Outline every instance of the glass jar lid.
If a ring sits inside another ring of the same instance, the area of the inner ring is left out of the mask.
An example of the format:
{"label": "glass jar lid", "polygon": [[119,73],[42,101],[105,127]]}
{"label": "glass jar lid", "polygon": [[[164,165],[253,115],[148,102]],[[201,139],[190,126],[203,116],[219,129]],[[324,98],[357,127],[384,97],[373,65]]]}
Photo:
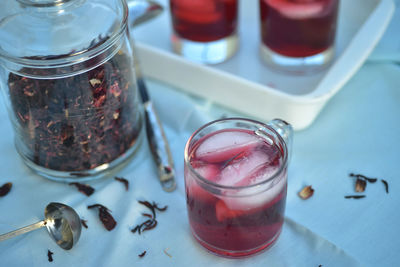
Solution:
{"label": "glass jar lid", "polygon": [[117,39],[121,33],[125,30],[128,11],[124,0],[2,0],[2,6],[0,13],[0,57],[14,63],[33,66],[40,65],[42,61],[50,61],[55,60],[54,65],[63,64],[69,64],[61,60],[74,58],[75,62],[80,57],[91,57],[85,52],[109,45],[113,39]]}

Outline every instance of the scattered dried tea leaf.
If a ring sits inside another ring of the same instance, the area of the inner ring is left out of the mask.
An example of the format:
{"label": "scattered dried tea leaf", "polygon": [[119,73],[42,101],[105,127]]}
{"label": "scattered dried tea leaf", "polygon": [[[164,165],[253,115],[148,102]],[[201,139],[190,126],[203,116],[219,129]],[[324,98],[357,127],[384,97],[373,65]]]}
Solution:
{"label": "scattered dried tea leaf", "polygon": [[97,208],[98,208],[99,212],[99,218],[102,223],[107,230],[110,231],[115,228],[115,227],[117,223],[114,219],[110,213],[110,210],[104,206],[100,204],[95,204],[87,207],[88,209]]}
{"label": "scattered dried tea leaf", "polygon": [[3,184],[0,188],[0,197],[2,197],[8,194],[10,191],[12,187],[12,183],[10,182]]}
{"label": "scattered dried tea leaf", "polygon": [[52,256],[54,253],[49,250],[48,249],[47,257],[48,255],[48,260],[49,262],[53,262],[53,257]]}
{"label": "scattered dried tea leaf", "polygon": [[[374,183],[379,179],[375,178],[371,178],[364,176],[366,175],[350,173],[349,176],[351,177],[355,177],[357,178],[356,183],[356,192],[364,192],[366,186],[366,182],[373,183]],[[380,179],[380,181],[384,184],[386,193],[388,194],[389,192],[389,186],[387,181],[383,179]]]}
{"label": "scattered dried tea leaf", "polygon": [[162,212],[167,210],[168,206],[166,206],[162,207],[162,208],[158,206],[159,205],[153,202],[153,207],[157,210]]}
{"label": "scattered dried tea leaf", "polygon": [[381,179],[381,182],[384,184],[386,193],[388,194],[389,192],[389,186],[387,181],[383,179]]}
{"label": "scattered dried tea leaf", "polygon": [[300,198],[304,199],[304,200],[309,198],[313,195],[314,191],[315,190],[311,187],[313,186],[305,186],[299,193]]}
{"label": "scattered dried tea leaf", "polygon": [[138,233],[140,234],[145,231],[153,229],[158,225],[157,221],[153,218],[154,219],[149,219],[142,223],[138,225],[130,231],[132,232],[133,233],[139,232]]}
{"label": "scattered dried tea leaf", "polygon": [[78,190],[80,192],[88,196],[92,195],[94,193],[95,189],[89,185],[85,184],[77,183],[78,182],[73,182],[68,184],[71,185],[75,186]]}
{"label": "scattered dried tea leaf", "polygon": [[158,223],[157,220],[154,219],[149,222],[145,224],[145,226],[142,230],[142,232],[148,230],[150,230],[156,227]]}
{"label": "scattered dried tea leaf", "polygon": [[168,206],[160,207],[155,202],[151,203],[147,201],[137,201],[141,204],[145,206],[150,210],[152,214],[144,213],[142,213],[142,215],[148,218],[147,220],[131,229],[131,232],[134,233],[138,232],[140,234],[145,231],[153,229],[157,226],[158,223],[156,219],[156,210],[160,211],[162,212],[166,210]]}
{"label": "scattered dried tea leaf", "polygon": [[156,217],[156,210],[163,212],[163,211],[167,210],[168,206],[160,207],[159,207],[157,203],[153,202],[154,203],[151,203],[147,201],[137,201],[141,204],[145,206],[150,209],[152,213],[154,218]]}
{"label": "scattered dried tea leaf", "polygon": [[146,213],[142,213],[143,216],[147,217],[152,219],[154,217],[150,214]]}
{"label": "scattered dried tea leaf", "polygon": [[118,181],[123,183],[127,192],[129,189],[129,181],[126,179],[122,177],[115,177],[114,179]]}
{"label": "scattered dried tea leaf", "polygon": [[375,183],[377,180],[377,178],[371,178],[364,176],[366,175],[358,174],[350,173],[349,176],[352,177],[361,178],[365,180],[370,183]]}
{"label": "scattered dried tea leaf", "polygon": [[171,258],[172,258],[172,255],[168,253],[169,248],[163,250],[166,255]]}
{"label": "scattered dried tea leaf", "polygon": [[140,229],[141,225],[138,225],[132,229],[131,230],[132,234],[133,233],[139,232],[137,233],[141,234],[141,230]]}
{"label": "scattered dried tea leaf", "polygon": [[149,208],[153,215],[153,218],[157,217],[156,216],[155,209],[154,207],[150,202],[146,201],[138,201],[139,203],[147,207],[148,208]]}
{"label": "scattered dried tea leaf", "polygon": [[347,199],[359,199],[364,198],[367,196],[363,195],[349,195],[344,197]]}
{"label": "scattered dried tea leaf", "polygon": [[146,254],[147,251],[146,250],[144,251],[140,254],[138,256],[141,258],[143,258]]}
{"label": "scattered dried tea leaf", "polygon": [[357,178],[355,186],[355,191],[358,192],[364,192],[367,184],[365,180],[358,178]]}
{"label": "scattered dried tea leaf", "polygon": [[88,229],[87,220],[85,220],[81,219],[81,223],[84,228]]}

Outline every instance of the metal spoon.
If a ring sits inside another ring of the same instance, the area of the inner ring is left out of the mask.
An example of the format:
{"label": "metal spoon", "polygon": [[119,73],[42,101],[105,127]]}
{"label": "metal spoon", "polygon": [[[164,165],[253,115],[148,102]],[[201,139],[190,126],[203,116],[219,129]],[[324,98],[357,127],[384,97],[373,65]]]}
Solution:
{"label": "metal spoon", "polygon": [[52,202],[46,206],[45,211],[45,219],[41,221],[19,229],[10,232],[5,234],[0,235],[0,241],[2,241],[14,237],[18,235],[27,233],[40,228],[46,226],[49,234],[56,243],[62,248],[66,250],[70,249],[78,242],[81,232],[81,223],[79,215],[70,207],[64,204]]}

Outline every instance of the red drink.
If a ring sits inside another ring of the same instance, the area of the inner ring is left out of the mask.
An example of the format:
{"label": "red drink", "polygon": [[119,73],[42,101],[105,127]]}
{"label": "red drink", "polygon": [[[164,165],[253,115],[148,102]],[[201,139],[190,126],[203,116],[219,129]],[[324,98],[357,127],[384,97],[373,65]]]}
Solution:
{"label": "red drink", "polygon": [[268,48],[279,54],[290,57],[307,57],[321,53],[333,46],[336,29],[336,23],[338,8],[338,0],[260,0],[261,29],[262,41]]}
{"label": "red drink", "polygon": [[238,7],[237,0],[170,0],[170,7],[173,29],[173,33],[171,38],[173,51],[192,61],[209,64],[215,64],[220,63],[228,59],[234,55],[238,48],[237,23],[237,15]]}
{"label": "red drink", "polygon": [[279,141],[273,140],[272,136],[263,131],[233,128],[228,128],[208,133],[194,142],[189,141],[186,149],[185,160],[185,183],[189,221],[194,236],[202,245],[212,252],[229,257],[240,257],[250,255],[269,247],[278,237],[283,223],[286,198],[287,178],[286,168],[287,156],[286,145],[281,146]]}
{"label": "red drink", "polygon": [[237,21],[237,0],[170,0],[170,4],[173,28],[176,34],[181,37],[192,41],[205,42],[215,41],[231,35],[236,31]]}

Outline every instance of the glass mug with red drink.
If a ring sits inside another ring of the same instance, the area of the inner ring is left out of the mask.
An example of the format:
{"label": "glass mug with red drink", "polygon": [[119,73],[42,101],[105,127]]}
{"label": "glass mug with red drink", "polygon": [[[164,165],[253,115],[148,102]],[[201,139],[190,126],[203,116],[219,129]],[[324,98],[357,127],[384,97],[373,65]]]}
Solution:
{"label": "glass mug with red drink", "polygon": [[238,45],[237,26],[238,0],[170,0],[170,7],[173,30],[173,34],[171,38],[174,52],[181,55],[193,61],[211,64],[221,63],[231,57],[236,52]]}
{"label": "glass mug with red drink", "polygon": [[334,48],[339,0],[259,0],[261,25],[261,57],[266,63],[276,69],[285,71],[302,73],[313,72],[324,68],[329,65],[334,56]]}
{"label": "glass mug with red drink", "polygon": [[281,231],[284,219],[287,185],[287,170],[293,129],[289,123],[276,119],[266,124],[248,119],[236,118],[229,118],[211,122],[198,129],[189,139],[186,145],[184,154],[185,166],[184,174],[188,216],[192,234],[198,242],[212,253],[226,257],[245,257],[264,250],[272,245],[277,239]]}

